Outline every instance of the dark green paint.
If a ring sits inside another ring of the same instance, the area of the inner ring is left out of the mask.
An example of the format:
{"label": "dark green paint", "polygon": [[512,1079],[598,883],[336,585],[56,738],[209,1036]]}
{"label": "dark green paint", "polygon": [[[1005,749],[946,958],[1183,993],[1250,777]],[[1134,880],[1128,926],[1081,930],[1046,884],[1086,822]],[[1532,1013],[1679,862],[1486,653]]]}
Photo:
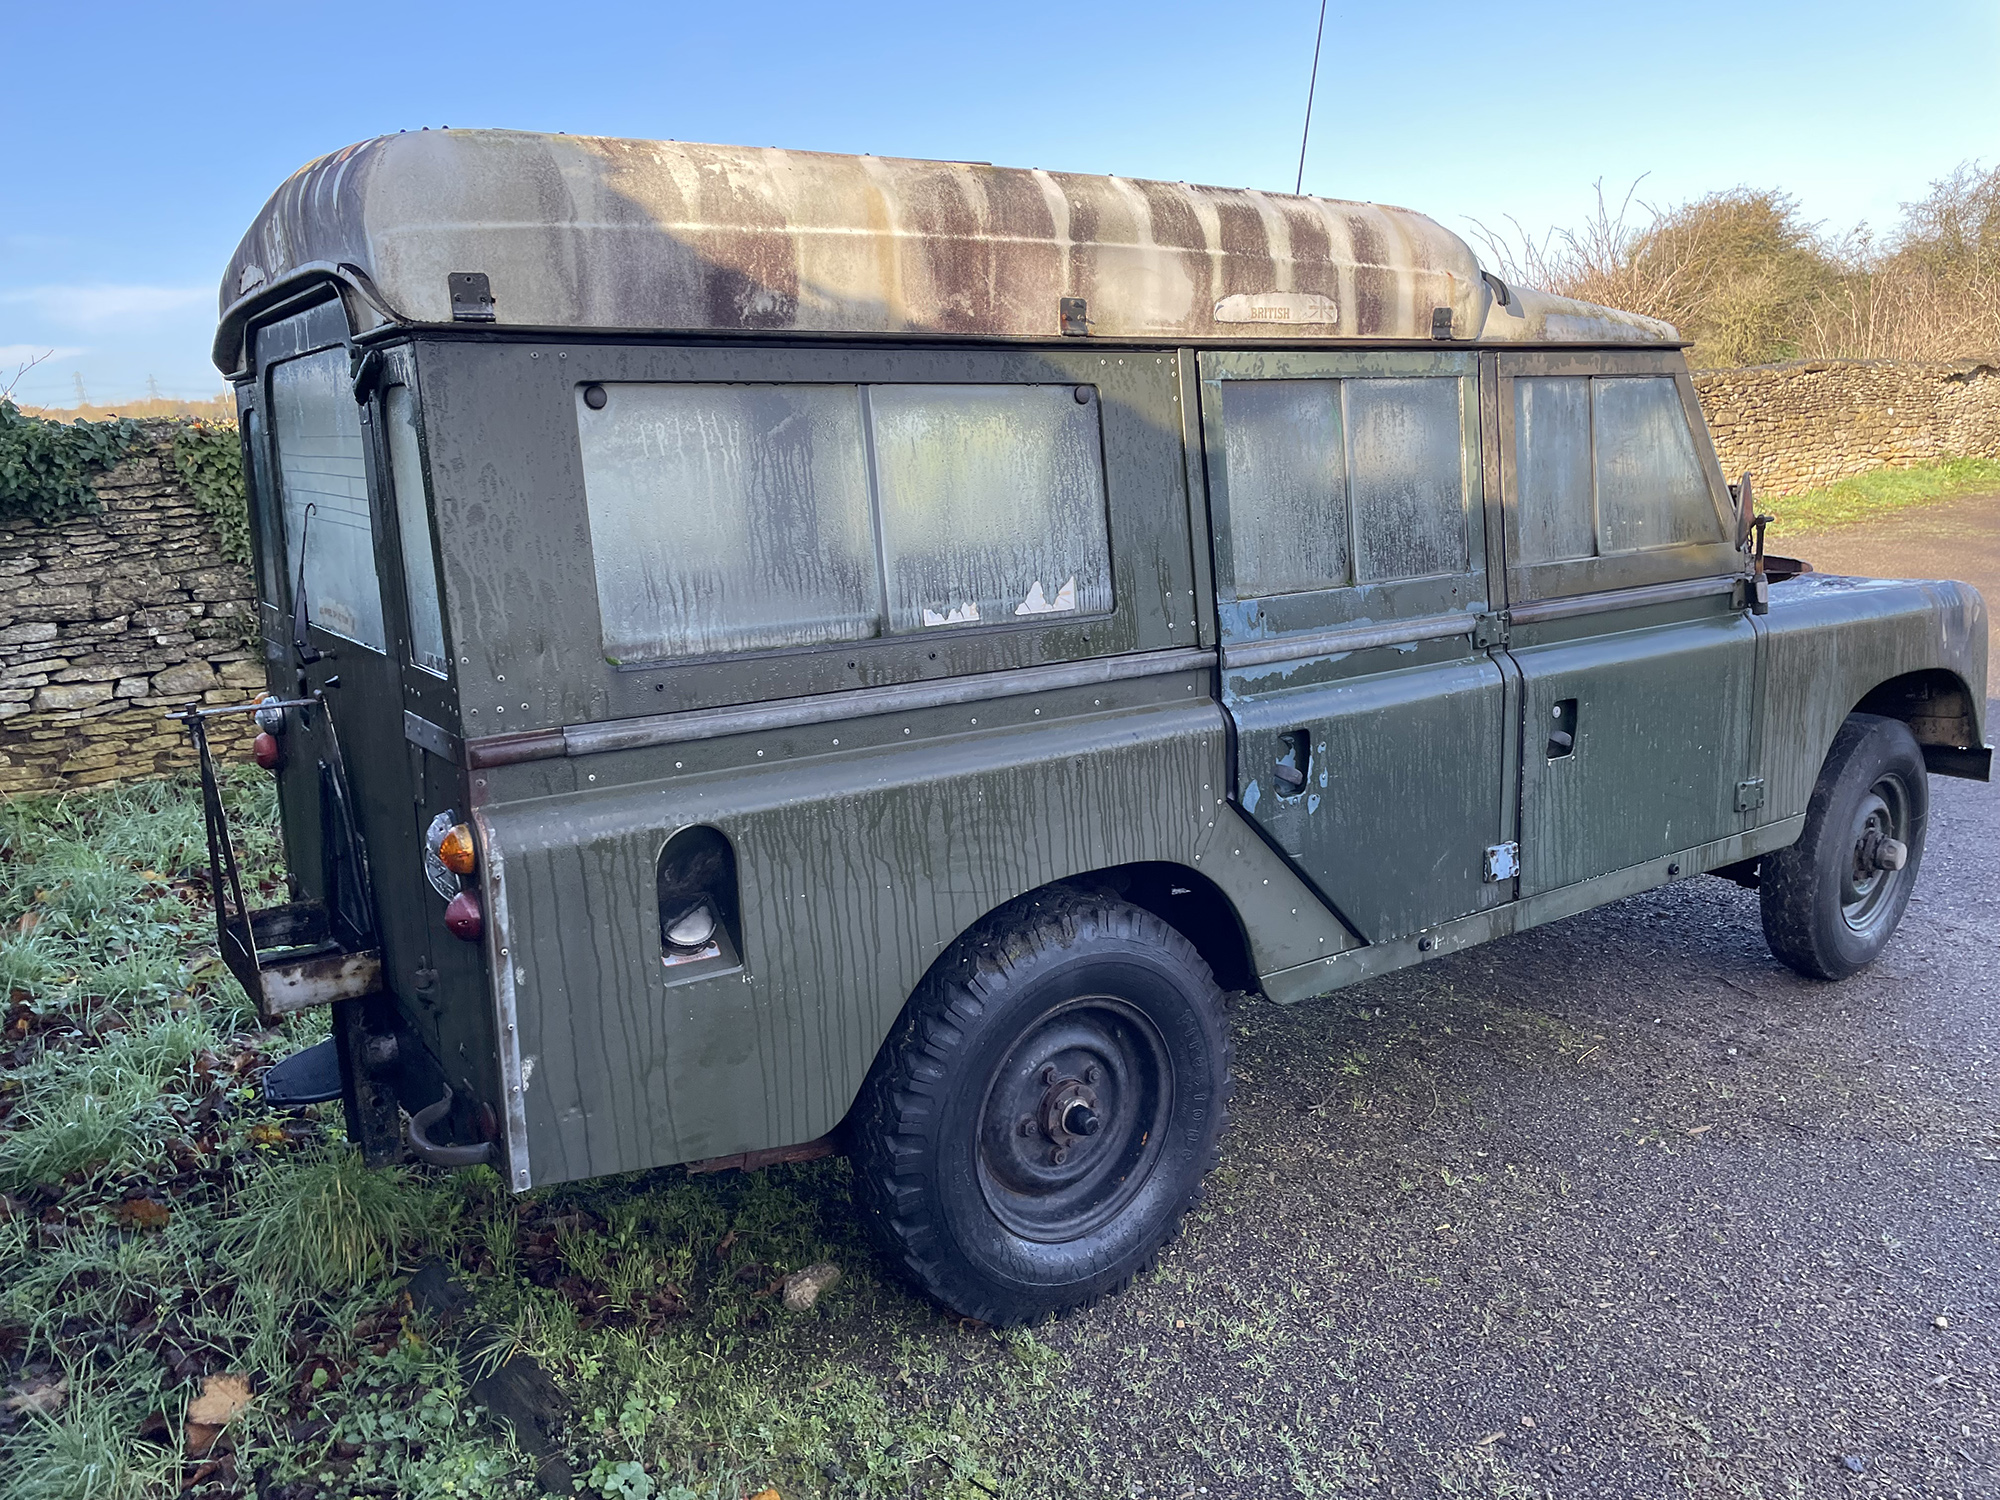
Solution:
{"label": "dark green paint", "polygon": [[[391,657],[337,643],[306,685],[341,675],[339,720],[373,862],[387,976],[405,1024],[460,1096],[449,1137],[473,1139],[482,1104],[499,1120],[502,1166],[516,1187],[788,1144],[827,1132],[843,1115],[907,995],[939,954],[984,913],[1044,884],[1143,862],[1180,868],[1196,902],[1212,881],[1267,993],[1296,1000],[1788,843],[1839,720],[1883,683],[1927,670],[1963,687],[1968,707],[1933,739],[1983,742],[1985,616],[1976,595],[1958,585],[1808,579],[1776,585],[1767,618],[1741,609],[1743,555],[1709,546],[1527,569],[1502,563],[1516,496],[1507,456],[1510,370],[1635,367],[1685,376],[1678,353],[1277,350],[1239,353],[1089,345],[857,347],[736,340],[693,346],[431,334],[378,338],[383,386],[400,379],[419,394],[430,493],[398,497],[372,440],[368,465]],[[1096,386],[1102,401],[1116,612],[1103,619],[1001,625],[813,650],[622,668],[603,661],[573,411],[575,386],[590,380],[1065,381]],[[1453,575],[1264,600],[1238,597],[1230,578],[1228,483],[1214,452],[1217,391],[1225,380],[1410,373],[1450,375],[1466,390],[1468,567]],[[661,964],[653,870],[668,837],[698,823],[730,838],[741,878],[741,964],[677,974]],[[394,506],[427,503],[440,557],[451,681],[408,666]],[[478,947],[451,939],[419,866],[421,829],[446,807],[478,823],[488,932]],[[560,730],[800,700],[830,705],[812,724],[568,754]],[[1114,681],[957,702],[841,697],[1112,657],[1167,665]],[[311,886],[317,793],[288,765],[282,794],[295,871]],[[273,687],[295,692],[284,597],[263,611]],[[1579,703],[1575,753],[1549,760],[1542,720],[1563,699]],[[469,748],[457,763],[404,737],[406,711]],[[1312,759],[1302,796],[1281,795],[1272,772],[1304,737]],[[1484,879],[1487,846],[1520,842],[1520,879]],[[269,495],[258,497],[258,547],[276,548]],[[1738,783],[1764,779],[1764,806],[1738,812]],[[1630,591],[1705,577],[1713,583],[1672,597]],[[511,763],[478,758],[518,734],[531,737]],[[241,388],[246,411],[260,404],[261,369]]]}

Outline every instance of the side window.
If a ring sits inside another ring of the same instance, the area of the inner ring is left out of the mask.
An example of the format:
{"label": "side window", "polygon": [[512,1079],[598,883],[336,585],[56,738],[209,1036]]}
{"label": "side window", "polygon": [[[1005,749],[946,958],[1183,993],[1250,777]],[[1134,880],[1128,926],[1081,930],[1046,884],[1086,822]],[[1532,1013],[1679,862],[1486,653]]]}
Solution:
{"label": "side window", "polygon": [[1722,524],[1700,464],[1675,382],[1669,377],[1606,377],[1593,380],[1593,423],[1600,551],[1606,553],[1690,543],[1722,542]]}
{"label": "side window", "polygon": [[283,605],[283,581],[279,578],[278,551],[276,545],[279,529],[268,465],[261,411],[252,406],[245,411],[240,435],[247,457],[245,472],[248,478],[248,501],[256,517],[259,541],[256,558],[256,577],[259,599],[277,609]]}
{"label": "side window", "polygon": [[1357,541],[1357,582],[1367,583],[1466,572],[1469,563],[1460,380],[1447,378],[1350,380],[1345,384],[1351,464],[1351,498]]}
{"label": "side window", "polygon": [[856,640],[878,634],[879,596],[858,392],[854,386],[761,386],[618,384],[582,387],[576,399],[587,503],[606,656],[615,662]]}
{"label": "side window", "polygon": [[411,657],[415,664],[442,675],[447,669],[436,564],[429,523],[428,506],[414,400],[407,385],[390,386],[385,395],[386,428],[411,638]]}
{"label": "side window", "polygon": [[345,349],[335,348],[277,363],[270,375],[271,422],[282,494],[288,577],[297,578],[307,507],[312,506],[305,576],[310,620],[321,628],[380,652],[386,647],[358,408],[351,394]]}
{"label": "side window", "polygon": [[1229,517],[1228,540],[1234,585],[1238,597],[1263,598],[1347,585],[1352,579],[1345,451],[1341,423],[1340,382],[1325,380],[1233,380],[1222,383],[1224,465],[1227,478]]}
{"label": "side window", "polygon": [[1463,380],[1451,377],[1262,380],[1229,380],[1222,382],[1222,451],[1227,493],[1229,566],[1236,598],[1254,598],[1465,573],[1470,564]]}
{"label": "side window", "polygon": [[1593,556],[1596,552],[1590,421],[1590,380],[1585,377],[1526,377],[1515,380],[1515,442],[1519,505],[1514,542],[1519,559],[1532,562],[1559,561]]}
{"label": "side window", "polygon": [[979,623],[1010,623],[1045,614],[1102,614],[1113,605],[1097,396],[1089,387],[1066,385],[724,385],[616,383],[579,388],[577,416],[606,657],[616,663],[832,643]]}
{"label": "side window", "polygon": [[1050,613],[1100,614],[1111,609],[1112,590],[1096,394],[1089,386],[911,386],[871,387],[869,399],[887,590],[887,618],[892,632]]}
{"label": "side window", "polygon": [[1514,542],[1517,559],[1526,563],[1555,562],[1681,545],[1721,543],[1726,537],[1672,376],[1536,376],[1515,378],[1515,470],[1519,497]]}

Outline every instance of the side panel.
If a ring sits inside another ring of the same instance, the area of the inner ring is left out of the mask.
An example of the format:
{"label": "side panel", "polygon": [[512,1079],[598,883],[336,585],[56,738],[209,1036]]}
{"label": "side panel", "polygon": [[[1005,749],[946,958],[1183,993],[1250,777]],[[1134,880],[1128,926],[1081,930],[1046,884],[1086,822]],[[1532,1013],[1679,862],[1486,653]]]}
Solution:
{"label": "side panel", "polygon": [[[561,762],[580,789],[479,811],[489,868],[505,872],[487,891],[489,916],[506,952],[502,1026],[517,1025],[525,1164],[517,1154],[510,1176],[516,1188],[790,1143],[824,1134],[843,1116],[907,995],[942,950],[982,915],[1020,893],[1058,879],[1130,861],[1170,860],[1211,875],[1249,920],[1259,969],[1281,968],[1348,945],[1336,923],[1216,799],[1226,788],[1226,725],[1203,685],[1187,673],[1107,688],[652,750],[600,754]],[[662,961],[653,871],[666,839],[689,824],[711,825],[730,839],[741,875],[742,963],[677,983]],[[482,774],[477,781],[539,771],[533,765]]]}
{"label": "side panel", "polygon": [[[1617,621],[1600,614],[1581,622],[1588,634],[1513,648],[1525,685],[1521,851],[1523,896],[1541,893],[1727,835],[1746,825],[1736,805],[1738,783],[1748,778],[1750,707],[1756,640],[1752,624],[1721,595],[1719,613],[1644,628],[1604,629]],[[1560,723],[1573,740],[1567,747],[1551,741],[1551,730]]]}
{"label": "side panel", "polygon": [[1908,673],[1939,668],[1951,672],[1968,686],[1982,744],[1986,735],[1987,614],[1979,592],[1958,582],[1879,580],[1807,575],[1772,586],[1770,614],[1757,621],[1766,654],[1760,770],[1767,789],[1761,820],[1774,821],[1804,812],[1826,752],[1844,717],[1877,685]]}
{"label": "side panel", "polygon": [[[1229,708],[1238,730],[1242,806],[1312,879],[1328,900],[1371,941],[1391,940],[1511,896],[1511,883],[1487,882],[1483,872],[1483,849],[1500,838],[1499,771],[1504,756],[1500,668],[1483,655],[1466,656],[1462,637],[1447,660],[1338,681],[1259,692],[1246,674],[1230,674]],[[1292,737],[1302,725],[1311,729],[1310,783],[1290,796],[1272,772],[1293,755]],[[1292,674],[1271,672],[1272,682]]]}

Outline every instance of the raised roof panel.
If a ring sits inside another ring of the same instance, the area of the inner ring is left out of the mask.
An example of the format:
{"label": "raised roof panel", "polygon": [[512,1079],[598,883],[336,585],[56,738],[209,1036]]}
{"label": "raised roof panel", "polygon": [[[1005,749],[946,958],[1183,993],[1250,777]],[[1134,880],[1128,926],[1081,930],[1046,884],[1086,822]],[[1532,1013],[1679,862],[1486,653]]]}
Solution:
{"label": "raised roof panel", "polygon": [[1089,337],[1173,341],[1430,340],[1446,307],[1453,339],[1670,343],[1674,330],[1651,320],[1522,292],[1500,308],[1468,245],[1429,218],[1400,208],[1254,191],[956,163],[487,130],[381,136],[305,166],[271,198],[240,245],[223,279],[217,362],[236,368],[241,314],[272,286],[316,266],[365,285],[391,322],[450,324],[450,274],[484,273],[498,327],[713,333],[757,332],[1048,339],[1063,335],[1062,298],[1083,299]]}

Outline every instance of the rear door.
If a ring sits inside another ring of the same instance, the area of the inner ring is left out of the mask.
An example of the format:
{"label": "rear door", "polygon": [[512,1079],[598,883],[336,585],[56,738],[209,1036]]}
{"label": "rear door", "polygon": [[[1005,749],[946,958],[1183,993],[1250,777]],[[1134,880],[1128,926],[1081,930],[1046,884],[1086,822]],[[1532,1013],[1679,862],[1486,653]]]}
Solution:
{"label": "rear door", "polygon": [[[414,968],[409,896],[399,873],[421,862],[403,720],[398,638],[404,632],[399,599],[382,577],[382,507],[371,459],[373,411],[355,400],[345,316],[335,299],[258,330],[259,419],[252,467],[261,491],[256,518],[266,571],[283,559],[276,585],[283,607],[265,613],[265,631],[274,687],[288,697],[322,695],[326,709],[293,710],[283,741],[278,784],[289,860],[304,895],[328,900],[355,927],[368,927],[383,949],[385,980]],[[309,662],[300,663],[291,646],[292,612],[302,579],[307,601]],[[331,836],[342,824],[352,828],[352,840]],[[398,888],[386,892],[378,884],[387,872]],[[341,935],[352,944],[364,936],[352,930]]]}
{"label": "rear door", "polygon": [[1364,939],[1392,940],[1512,898],[1504,785],[1506,677],[1491,656],[1483,514],[1483,472],[1477,355],[1455,352],[1288,352],[1202,354],[1203,431],[1214,524],[1225,704],[1237,728],[1236,801]]}
{"label": "rear door", "polygon": [[1524,677],[1521,808],[1522,895],[1531,896],[1696,848],[1748,827],[1760,790],[1748,777],[1756,638],[1738,587],[1745,563],[1735,544],[1731,504],[1680,354],[1580,351],[1499,356],[1499,396],[1511,651]]}

